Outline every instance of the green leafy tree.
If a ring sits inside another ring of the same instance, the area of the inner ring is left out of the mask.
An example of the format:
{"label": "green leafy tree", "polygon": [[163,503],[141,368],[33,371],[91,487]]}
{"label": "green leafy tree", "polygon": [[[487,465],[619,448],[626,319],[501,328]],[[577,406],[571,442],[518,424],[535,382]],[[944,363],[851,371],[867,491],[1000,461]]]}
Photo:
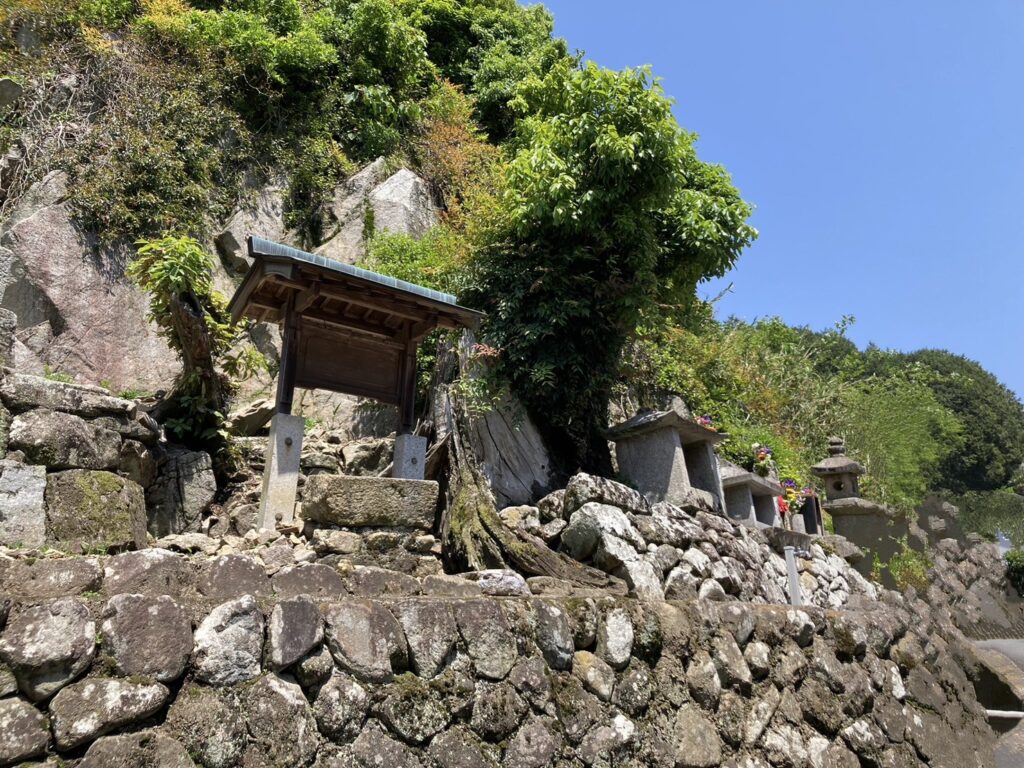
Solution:
{"label": "green leafy tree", "polygon": [[991,374],[974,361],[942,350],[923,350],[907,356],[908,361],[926,366],[937,374],[929,379],[929,385],[938,401],[958,417],[964,426],[959,445],[943,460],[940,477],[943,486],[955,492],[995,490],[1009,485],[1024,460],[1024,408],[1018,398]]}
{"label": "green leafy tree", "polygon": [[721,168],[699,162],[693,148],[693,135],[681,131],[671,113],[671,104],[646,69],[614,72],[590,64],[578,69],[563,62],[544,77],[531,78],[522,87],[515,103],[521,114],[497,219],[476,262],[475,301],[489,312],[487,337],[501,349],[500,370],[540,422],[553,448],[571,470],[580,467],[607,472],[611,468],[606,443],[601,434],[621,352],[643,315],[658,313],[660,303],[691,301],[697,278],[723,273],[756,234],[745,222],[750,212]]}
{"label": "green leafy tree", "polygon": [[867,471],[864,483],[865,495],[907,511],[918,505],[928,491],[936,487],[943,462],[957,444],[961,426],[959,421],[938,399],[928,385],[931,376],[908,371],[885,378],[870,378],[845,391],[842,399],[843,409],[837,431],[846,437],[848,450],[865,464]]}

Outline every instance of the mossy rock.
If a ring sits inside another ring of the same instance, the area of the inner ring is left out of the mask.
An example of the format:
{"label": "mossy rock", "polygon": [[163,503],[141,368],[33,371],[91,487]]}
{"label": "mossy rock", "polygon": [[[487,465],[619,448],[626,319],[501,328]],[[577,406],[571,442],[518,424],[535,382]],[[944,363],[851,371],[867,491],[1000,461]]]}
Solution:
{"label": "mossy rock", "polygon": [[143,488],[133,481],[110,472],[77,469],[48,474],[45,494],[47,543],[61,550],[72,552],[107,552],[146,547],[146,512]]}

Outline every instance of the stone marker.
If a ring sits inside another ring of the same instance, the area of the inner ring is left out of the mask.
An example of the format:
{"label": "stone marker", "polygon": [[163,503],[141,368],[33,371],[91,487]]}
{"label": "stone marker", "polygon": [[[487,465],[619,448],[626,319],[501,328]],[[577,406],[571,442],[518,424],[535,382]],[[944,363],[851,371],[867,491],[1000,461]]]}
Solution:
{"label": "stone marker", "polygon": [[756,474],[725,460],[720,460],[720,472],[727,515],[732,519],[752,527],[774,527],[780,524],[776,499],[783,494],[782,486],[776,481]]}

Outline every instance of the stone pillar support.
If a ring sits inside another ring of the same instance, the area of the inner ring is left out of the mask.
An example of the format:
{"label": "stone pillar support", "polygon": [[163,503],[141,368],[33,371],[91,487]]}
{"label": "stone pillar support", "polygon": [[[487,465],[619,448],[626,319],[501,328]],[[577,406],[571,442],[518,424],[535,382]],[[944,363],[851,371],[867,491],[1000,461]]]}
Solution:
{"label": "stone pillar support", "polygon": [[392,468],[392,477],[398,479],[424,480],[424,475],[427,438],[411,434],[401,434],[396,437],[394,448],[394,456]]}
{"label": "stone pillar support", "polygon": [[300,466],[300,458],[304,427],[304,417],[278,412],[272,417],[266,455],[259,514],[260,530],[273,530],[279,525],[290,525],[293,521]]}

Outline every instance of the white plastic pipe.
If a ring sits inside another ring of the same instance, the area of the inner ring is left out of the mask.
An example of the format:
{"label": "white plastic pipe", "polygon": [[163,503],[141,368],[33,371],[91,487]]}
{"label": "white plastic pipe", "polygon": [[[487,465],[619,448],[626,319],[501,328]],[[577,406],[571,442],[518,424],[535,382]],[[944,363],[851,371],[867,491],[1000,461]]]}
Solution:
{"label": "white plastic pipe", "polygon": [[798,571],[796,561],[794,546],[785,546],[784,550],[787,568],[789,584],[790,601],[793,606],[798,607],[802,606],[803,602],[802,598]]}
{"label": "white plastic pipe", "polygon": [[993,718],[998,719],[1013,719],[1020,720],[1024,719],[1024,712],[1018,711],[998,710],[986,709],[986,716],[991,719]]}

